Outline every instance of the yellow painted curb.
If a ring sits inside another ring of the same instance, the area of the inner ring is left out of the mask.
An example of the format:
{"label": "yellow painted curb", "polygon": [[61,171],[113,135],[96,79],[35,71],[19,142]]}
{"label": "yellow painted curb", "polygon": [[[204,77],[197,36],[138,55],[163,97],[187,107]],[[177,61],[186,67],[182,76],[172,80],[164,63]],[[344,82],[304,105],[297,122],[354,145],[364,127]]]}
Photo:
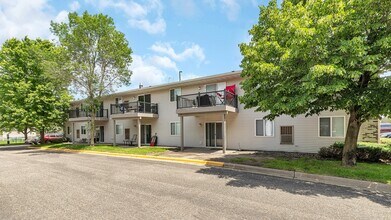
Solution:
{"label": "yellow painted curb", "polygon": [[[121,153],[103,152],[96,151],[82,150],[60,149],[54,149],[44,148],[38,147],[39,151],[40,150],[51,151],[55,151],[73,153],[87,154],[94,155],[99,155],[115,157],[131,158],[146,159],[152,160],[167,161],[171,162],[184,163],[200,165],[209,166],[222,167],[224,166],[224,162],[211,161],[207,160],[190,159],[184,158],[170,157],[156,156],[148,155],[126,154]],[[37,147],[28,147],[36,149]]]}

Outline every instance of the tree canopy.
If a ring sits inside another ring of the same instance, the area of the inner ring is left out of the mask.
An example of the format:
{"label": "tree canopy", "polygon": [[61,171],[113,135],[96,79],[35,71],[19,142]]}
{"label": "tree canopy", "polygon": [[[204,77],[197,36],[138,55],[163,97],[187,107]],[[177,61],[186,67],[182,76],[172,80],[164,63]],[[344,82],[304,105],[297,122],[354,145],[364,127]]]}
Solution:
{"label": "tree canopy", "polygon": [[110,93],[116,88],[130,83],[131,71],[128,69],[132,61],[131,55],[132,51],[123,33],[116,29],[113,19],[103,14],[98,14],[92,15],[85,11],[81,16],[75,12],[68,14],[68,23],[51,23],[51,31],[58,37],[61,47],[63,47],[68,61],[67,67],[71,77],[73,87],[77,93],[84,97],[91,117],[90,132],[91,145],[94,145],[95,125],[95,115],[100,105],[102,96]]}
{"label": "tree canopy", "polygon": [[381,77],[383,73],[391,70],[391,0],[309,0],[305,1],[293,0],[286,0],[280,5],[274,0],[267,6],[260,7],[260,14],[259,21],[249,32],[252,37],[251,41],[240,45],[241,52],[244,57],[241,64],[243,80],[242,84],[245,94],[241,99],[246,108],[255,107],[259,111],[269,111],[267,118],[271,119],[284,114],[294,116],[301,114],[312,115],[328,110],[344,110],[350,115],[345,142],[343,165],[355,165],[355,153],[359,129],[362,123],[370,118],[379,118],[382,114],[391,115],[391,77]]}
{"label": "tree canopy", "polygon": [[39,39],[33,40],[26,37],[21,40],[14,38],[8,40],[1,46],[0,55],[0,127],[9,131],[14,130],[25,133],[25,138],[27,130],[39,129],[40,130],[51,127],[62,126],[67,118],[66,112],[71,98],[68,93],[66,82],[58,80],[57,73],[53,71],[59,65],[56,59],[59,49],[54,44],[49,41]]}

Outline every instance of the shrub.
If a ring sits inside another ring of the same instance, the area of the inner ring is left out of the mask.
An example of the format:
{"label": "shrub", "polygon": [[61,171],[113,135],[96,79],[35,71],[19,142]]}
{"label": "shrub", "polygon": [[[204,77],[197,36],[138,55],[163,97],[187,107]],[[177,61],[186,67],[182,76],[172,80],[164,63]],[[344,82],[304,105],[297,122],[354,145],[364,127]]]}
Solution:
{"label": "shrub", "polygon": [[342,159],[342,148],[341,148],[337,146],[332,145],[329,147],[323,147],[319,150],[318,154],[321,158],[332,159]]}
{"label": "shrub", "polygon": [[391,146],[391,138],[381,138],[381,143],[383,144],[387,144],[390,148]]}
{"label": "shrub", "polygon": [[[379,162],[380,160],[391,161],[391,149],[387,146],[380,145],[376,144],[360,144],[357,149],[356,153],[358,162],[359,161],[370,162]],[[318,153],[319,157],[327,159],[338,159],[338,160],[342,159],[343,147],[343,143],[337,142],[328,147],[322,147],[319,151]]]}
{"label": "shrub", "polygon": [[342,142],[336,142],[330,146],[332,147],[342,149],[343,149],[344,145],[344,143]]}
{"label": "shrub", "polygon": [[362,147],[357,149],[357,159],[361,161],[374,162],[379,162],[380,159],[383,152],[382,148],[374,147]]}
{"label": "shrub", "polygon": [[385,150],[380,157],[381,160],[390,162],[391,164],[391,150]]}

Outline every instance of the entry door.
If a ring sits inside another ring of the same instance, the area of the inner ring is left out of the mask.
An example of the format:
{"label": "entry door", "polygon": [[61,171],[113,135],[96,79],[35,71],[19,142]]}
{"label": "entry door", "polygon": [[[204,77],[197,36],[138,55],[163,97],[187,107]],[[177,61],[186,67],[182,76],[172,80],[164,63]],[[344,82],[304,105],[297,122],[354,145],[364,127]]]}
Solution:
{"label": "entry door", "polygon": [[206,147],[221,147],[222,145],[223,140],[222,133],[222,123],[216,122],[218,123],[214,123],[206,123],[205,126]]}
{"label": "entry door", "polygon": [[125,130],[125,140],[130,140],[130,130],[131,129],[127,128]]}
{"label": "entry door", "polygon": [[141,125],[141,144],[149,144],[151,140],[151,125]]}
{"label": "entry door", "polygon": [[95,142],[104,142],[104,126],[98,126],[97,128],[96,126],[95,137]]}
{"label": "entry door", "polygon": [[104,142],[104,126],[100,126],[100,142]]}

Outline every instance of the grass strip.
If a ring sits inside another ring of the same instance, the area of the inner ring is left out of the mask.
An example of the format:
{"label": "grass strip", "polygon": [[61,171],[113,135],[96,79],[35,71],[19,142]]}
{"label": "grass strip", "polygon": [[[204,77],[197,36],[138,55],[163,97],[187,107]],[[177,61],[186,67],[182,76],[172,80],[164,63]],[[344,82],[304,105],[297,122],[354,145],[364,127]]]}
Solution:
{"label": "grass strip", "polygon": [[351,167],[347,167],[341,166],[341,161],[331,160],[320,160],[311,158],[289,159],[279,158],[273,159],[265,160],[262,165],[264,167],[285,170],[293,170],[306,173],[315,174],[325,175],[348,178],[361,180],[372,181],[389,184],[391,184],[391,165],[379,163],[368,163],[358,162],[357,166]]}
{"label": "grass strip", "polygon": [[90,146],[88,145],[78,145],[66,144],[60,143],[62,144],[57,144],[41,145],[39,146],[43,149],[63,149],[80,150],[84,150],[100,152],[119,153],[127,154],[148,155],[159,155],[169,150],[169,148],[165,147],[143,147],[139,148],[135,147],[128,148],[115,146],[103,145]]}

